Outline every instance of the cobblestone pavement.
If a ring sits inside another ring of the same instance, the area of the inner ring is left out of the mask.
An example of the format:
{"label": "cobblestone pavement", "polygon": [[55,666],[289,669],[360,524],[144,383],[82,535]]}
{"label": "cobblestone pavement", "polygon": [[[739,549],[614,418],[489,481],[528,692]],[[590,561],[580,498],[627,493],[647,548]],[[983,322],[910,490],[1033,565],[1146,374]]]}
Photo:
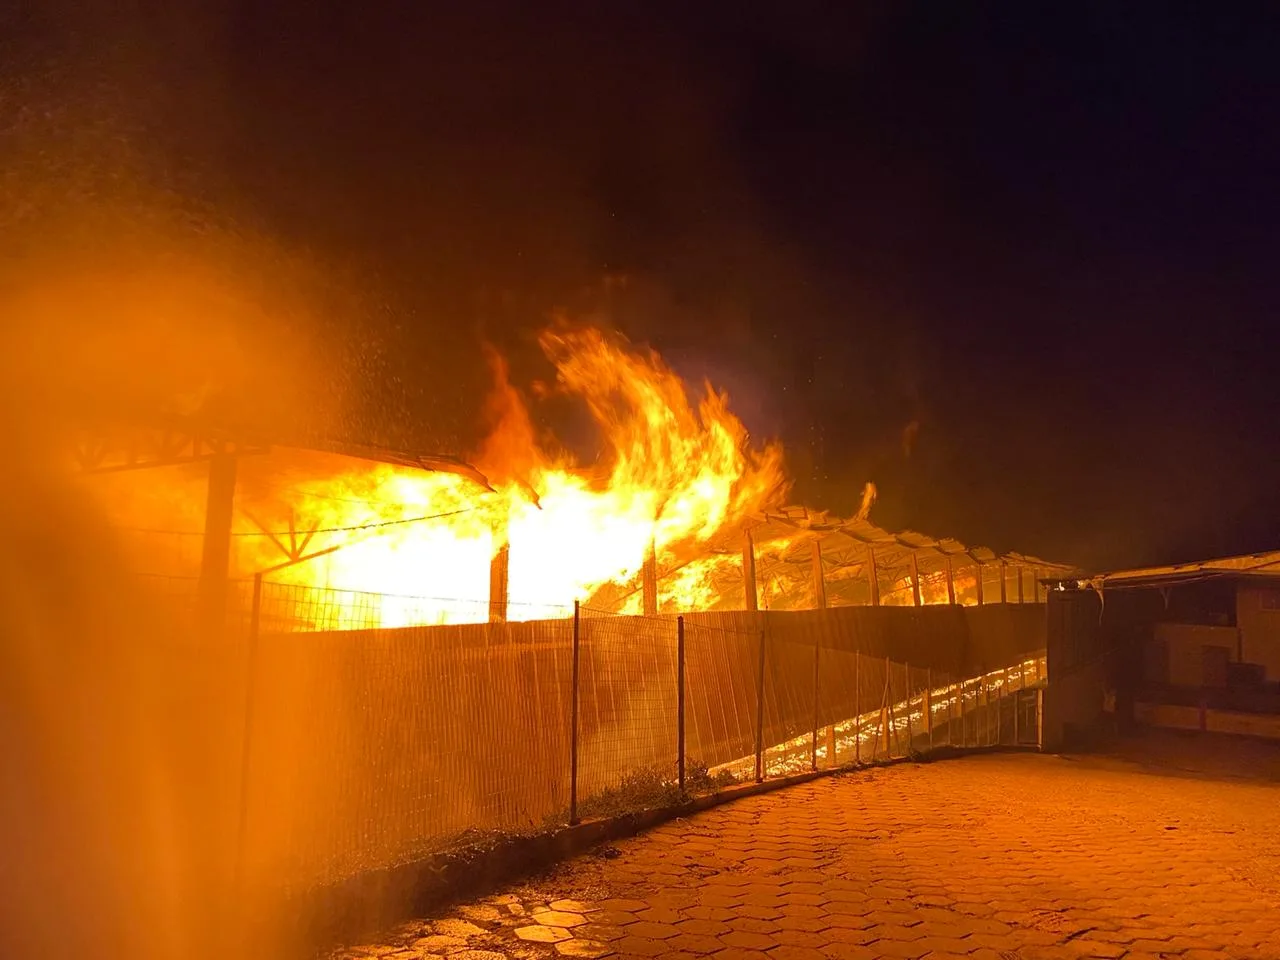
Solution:
{"label": "cobblestone pavement", "polygon": [[1126,763],[1032,755],[990,755],[924,765],[907,764],[834,777],[728,804],[564,864],[548,877],[393,931],[383,944],[351,949],[341,955],[410,958],[450,955],[457,960],[578,957],[659,957],[776,960],[948,960],[1050,960],[1091,957],[1137,960],[1280,960],[1280,784],[1160,772]]}

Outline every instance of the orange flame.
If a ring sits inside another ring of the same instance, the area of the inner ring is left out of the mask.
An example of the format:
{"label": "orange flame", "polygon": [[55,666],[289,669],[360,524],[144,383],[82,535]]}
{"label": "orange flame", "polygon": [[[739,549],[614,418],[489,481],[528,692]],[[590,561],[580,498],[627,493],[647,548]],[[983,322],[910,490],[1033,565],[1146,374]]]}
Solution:
{"label": "orange flame", "polygon": [[[379,625],[475,621],[487,618],[490,559],[509,544],[508,618],[526,619],[565,615],[575,600],[588,601],[605,587],[633,585],[652,546],[662,566],[675,566],[719,531],[774,502],[786,492],[781,450],[775,443],[752,448],[743,424],[730,412],[727,397],[709,386],[695,403],[681,379],[655,354],[595,329],[560,325],[543,332],[539,343],[557,370],[556,391],[583,401],[600,433],[602,466],[591,470],[538,442],[529,409],[508,378],[505,361],[491,354],[496,383],[488,408],[493,428],[474,459],[494,489],[459,476],[306,453],[242,461],[236,527],[236,573],[246,575],[281,564],[288,549],[305,557],[338,546],[336,550],[270,573],[271,580],[382,594]],[[710,583],[691,569],[663,581],[664,610],[708,607]],[[196,488],[188,499],[200,503],[203,492]]]}

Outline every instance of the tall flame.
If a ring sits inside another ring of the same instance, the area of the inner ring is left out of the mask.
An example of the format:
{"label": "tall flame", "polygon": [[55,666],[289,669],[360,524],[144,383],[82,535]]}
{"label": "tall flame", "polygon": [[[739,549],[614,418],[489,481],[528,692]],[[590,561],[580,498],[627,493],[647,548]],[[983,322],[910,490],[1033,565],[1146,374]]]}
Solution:
{"label": "tall flame", "polygon": [[[730,411],[727,397],[707,384],[698,400],[656,354],[596,329],[561,324],[542,332],[540,345],[557,370],[555,390],[584,404],[598,430],[601,452],[592,469],[539,442],[528,405],[510,382],[504,360],[491,354],[496,383],[488,408],[493,427],[473,460],[492,483],[490,491],[465,477],[300,452],[282,466],[277,452],[268,467],[247,458],[242,464],[236,528],[238,574],[244,575],[282,564],[286,548],[300,556],[322,555],[271,572],[270,580],[381,594],[380,625],[484,620],[488,614],[491,557],[508,546],[507,617],[518,620],[563,615],[576,600],[588,601],[609,584],[622,589],[635,582],[651,550],[667,565],[785,493],[781,450],[775,443],[753,448],[743,425]],[[705,606],[710,586],[689,570],[664,582],[664,606],[687,609]],[[186,499],[200,502],[199,489]],[[165,480],[171,495],[176,479]]]}

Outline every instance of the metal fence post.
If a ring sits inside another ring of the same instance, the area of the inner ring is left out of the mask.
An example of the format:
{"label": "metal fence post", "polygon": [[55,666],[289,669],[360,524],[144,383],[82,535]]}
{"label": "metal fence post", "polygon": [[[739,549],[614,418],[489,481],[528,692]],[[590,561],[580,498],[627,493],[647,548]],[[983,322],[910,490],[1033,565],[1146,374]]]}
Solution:
{"label": "metal fence post", "polygon": [[765,659],[765,651],[766,635],[763,626],[760,631],[759,646],[757,684],[756,736],[755,741],[755,774],[756,782],[762,782],[764,778],[763,751],[764,701]]}
{"label": "metal fence post", "polygon": [[1002,671],[1001,680],[997,698],[996,721],[996,745],[1002,744],[1002,722],[1003,702],[1008,678],[1007,669]]}
{"label": "metal fence post", "polygon": [[910,755],[913,749],[914,732],[912,722],[911,693],[911,678],[910,674],[911,668],[909,664],[904,664],[904,672],[906,680],[905,701],[905,715],[907,734],[907,744],[906,755]]}
{"label": "metal fence post", "polygon": [[861,761],[862,718],[861,713],[860,682],[860,663],[861,657],[860,653],[855,651],[854,690],[854,704],[855,756],[855,764],[860,765]]}
{"label": "metal fence post", "polygon": [[686,768],[685,715],[685,625],[683,616],[678,616],[677,621],[677,746],[678,756],[678,785],[680,792],[684,793]]}
{"label": "metal fence post", "polygon": [[[813,667],[813,682],[812,686],[813,698],[813,721],[811,743],[811,770],[818,770],[817,757],[818,730],[820,713],[819,690],[819,645],[816,630],[814,634]],[[828,757],[828,762],[832,758]]]}
{"label": "metal fence post", "polygon": [[881,714],[882,744],[887,758],[892,756],[892,743],[890,737],[891,726],[893,718],[891,706],[892,696],[892,668],[890,658],[885,656],[885,685],[882,693]]}
{"label": "metal fence post", "polygon": [[579,683],[580,667],[580,602],[575,599],[572,634],[571,720],[570,756],[570,799],[569,822],[572,826],[580,821],[577,814],[578,770]]}
{"label": "metal fence post", "polygon": [[981,710],[982,728],[976,732],[975,745],[980,746],[989,746],[991,737],[990,696],[990,688],[987,675],[983,674],[980,679],[978,695],[982,705]]}
{"label": "metal fence post", "polygon": [[254,574],[251,614],[246,655],[245,705],[243,722],[237,845],[235,855],[234,880],[237,897],[242,891],[248,815],[250,767],[254,713],[256,694],[256,665],[260,630],[262,587],[262,573]]}
{"label": "metal fence post", "polygon": [[[956,746],[956,724],[957,704],[960,694],[959,685],[953,682],[950,686],[948,697],[948,709],[949,729],[948,740],[950,746]],[[963,728],[961,724],[960,737],[960,746],[963,746]]]}
{"label": "metal fence post", "polygon": [[931,668],[926,668],[926,686],[923,701],[926,728],[928,736],[928,748],[932,751],[934,747],[934,733],[932,715],[933,698],[932,693],[932,677]]}
{"label": "metal fence post", "polygon": [[1043,737],[1044,689],[1038,686],[1035,691],[1036,695],[1036,745],[1038,750],[1043,750]]}

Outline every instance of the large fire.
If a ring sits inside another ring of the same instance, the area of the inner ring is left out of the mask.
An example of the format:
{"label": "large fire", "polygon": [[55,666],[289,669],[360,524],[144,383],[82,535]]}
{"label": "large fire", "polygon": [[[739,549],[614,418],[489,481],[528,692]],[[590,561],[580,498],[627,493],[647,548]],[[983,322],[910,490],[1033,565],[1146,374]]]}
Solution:
{"label": "large fire", "polygon": [[[744,426],[729,410],[727,397],[708,384],[696,401],[680,378],[654,353],[592,328],[559,325],[543,332],[540,345],[557,370],[552,390],[584,404],[600,434],[598,465],[586,466],[538,439],[528,404],[509,381],[505,363],[493,357],[496,384],[489,406],[492,430],[472,459],[491,486],[463,476],[304,452],[242,459],[234,525],[233,575],[244,576],[267,569],[271,581],[380,594],[379,625],[481,621],[489,616],[490,561],[506,547],[508,569],[506,617],[515,620],[564,616],[575,601],[608,603],[616,610],[636,606],[635,584],[650,553],[674,575],[663,578],[662,609],[692,609],[711,605],[713,564],[689,561],[716,532],[775,502],[787,489],[779,446],[751,446]],[[118,475],[108,500],[136,526],[155,526],[157,503],[169,501],[168,522],[199,530],[204,507],[203,475],[161,470]],[[288,552],[314,559],[282,566]],[[120,496],[122,484],[131,486],[133,503]]]}

